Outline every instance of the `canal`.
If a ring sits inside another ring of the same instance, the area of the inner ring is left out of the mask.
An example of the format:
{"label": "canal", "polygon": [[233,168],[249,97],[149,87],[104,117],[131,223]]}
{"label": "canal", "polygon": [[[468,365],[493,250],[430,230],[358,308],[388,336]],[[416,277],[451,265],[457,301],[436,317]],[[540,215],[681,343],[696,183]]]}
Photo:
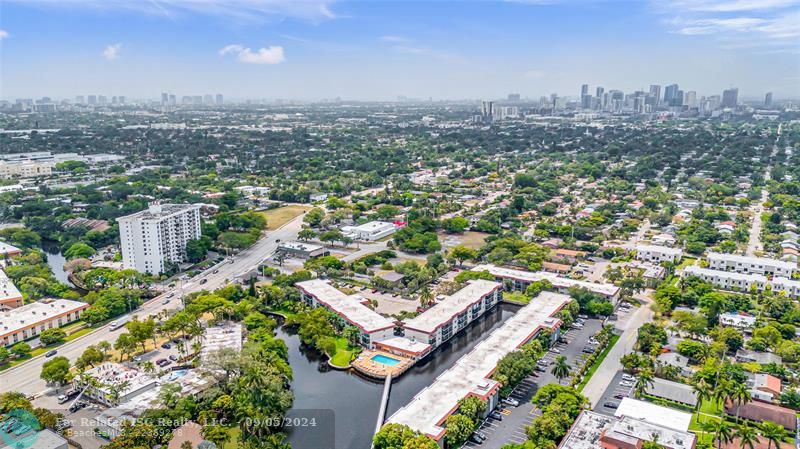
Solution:
{"label": "canal", "polygon": [[70,286],[74,286],[68,278],[68,273],[64,270],[64,266],[66,260],[61,251],[57,242],[50,240],[42,240],[41,247],[47,257],[47,263],[57,280]]}
{"label": "canal", "polygon": [[[290,330],[281,327],[277,332],[279,337],[285,340],[289,350],[289,361],[293,370],[294,405],[288,416],[306,416],[306,410],[328,409],[334,412],[335,423],[333,435],[335,446],[331,445],[331,432],[324,426],[286,428],[293,449],[369,449],[377,416],[383,386],[382,382],[367,380],[352,372],[338,371],[329,368],[324,357],[316,350],[302,346],[298,337]],[[435,351],[421,363],[416,365],[393,383],[386,418],[410,401],[413,396],[431,383],[440,374],[513,315],[519,307],[501,303],[493,311],[482,317]]]}

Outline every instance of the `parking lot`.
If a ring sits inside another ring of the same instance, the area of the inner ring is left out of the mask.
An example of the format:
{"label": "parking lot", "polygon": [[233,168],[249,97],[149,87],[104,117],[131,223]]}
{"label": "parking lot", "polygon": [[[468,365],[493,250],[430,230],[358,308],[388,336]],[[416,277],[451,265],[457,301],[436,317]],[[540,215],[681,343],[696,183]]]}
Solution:
{"label": "parking lot", "polygon": [[583,328],[577,329],[570,329],[561,336],[566,342],[557,343],[554,348],[557,352],[549,351],[542,358],[548,365],[522,381],[512,392],[510,397],[520,402],[518,407],[508,406],[503,406],[501,413],[503,417],[502,421],[488,419],[483,422],[479,429],[487,438],[482,444],[468,442],[462,447],[473,448],[499,449],[504,445],[510,443],[522,443],[527,439],[525,428],[542,413],[531,403],[531,398],[535,395],[539,385],[559,382],[551,373],[551,366],[556,357],[560,355],[566,356],[569,363],[574,368],[577,363],[583,360],[581,356],[585,355],[582,351],[589,339],[601,329],[601,321],[596,319],[587,319]]}
{"label": "parking lot", "polygon": [[617,408],[615,407],[609,407],[608,405],[614,404],[618,406],[623,397],[632,397],[633,381],[627,381],[624,385],[623,372],[619,371],[615,375],[594,410],[596,412],[612,416]]}

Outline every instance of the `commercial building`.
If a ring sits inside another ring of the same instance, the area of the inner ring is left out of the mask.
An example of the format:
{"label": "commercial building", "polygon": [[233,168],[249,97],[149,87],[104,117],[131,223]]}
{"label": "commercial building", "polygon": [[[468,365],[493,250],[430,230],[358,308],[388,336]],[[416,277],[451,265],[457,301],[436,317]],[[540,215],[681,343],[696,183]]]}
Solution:
{"label": "commercial building", "polygon": [[345,226],[341,228],[341,232],[345,235],[355,240],[366,241],[375,241],[395,233],[398,228],[394,223],[378,221],[373,221],[357,226]]}
{"label": "commercial building", "polygon": [[157,379],[130,366],[112,362],[105,362],[84,372],[97,382],[84,384],[85,380],[81,377],[75,378],[74,385],[76,389],[85,389],[84,395],[108,406],[114,406],[122,402],[126,402],[136,396],[158,386]]}
{"label": "commercial building", "polygon": [[434,348],[439,346],[476,319],[495,306],[501,299],[501,285],[496,282],[481,280],[470,280],[465,287],[453,294],[442,298],[436,305],[419,315],[404,322],[405,337],[411,341],[429,344]]}
{"label": "commercial building", "polygon": [[47,329],[56,328],[63,326],[79,319],[83,311],[90,306],[86,303],[63,299],[54,299],[50,300],[44,300],[25,305],[0,313],[0,345],[9,346],[36,336]]}
{"label": "commercial building", "polygon": [[487,401],[487,411],[495,408],[499,400],[500,383],[490,378],[498,363],[505,355],[519,348],[533,339],[544,329],[557,333],[562,321],[555,317],[561,309],[572,300],[568,296],[549,292],[542,292],[486,338],[475,346],[472,351],[462,357],[449,369],[437,377],[432,384],[421,391],[406,405],[391,416],[387,422],[407,425],[413,430],[421,432],[436,440],[441,446],[446,430],[443,425],[448,416],[456,410],[458,401],[469,396],[475,396]]}
{"label": "commercial building", "polygon": [[666,262],[677,263],[681,260],[682,254],[682,250],[679,248],[675,248],[664,246],[640,244],[636,246],[636,259],[647,262],[656,263]]}
{"label": "commercial building", "polygon": [[571,287],[584,288],[596,294],[604,297],[612,301],[619,297],[620,288],[612,284],[591,282],[571,279],[559,276],[555,273],[540,271],[534,272],[510,268],[501,267],[490,264],[481,264],[473,268],[472,271],[486,271],[493,275],[499,282],[503,283],[504,288],[508,288],[513,291],[524,291],[531,283],[544,280],[549,281],[554,288],[560,293],[567,293]]}
{"label": "commercial building", "polygon": [[10,309],[15,309],[23,305],[23,297],[20,292],[7,276],[4,271],[0,270],[0,311]]}
{"label": "commercial building", "polygon": [[329,251],[324,247],[320,245],[311,244],[303,242],[291,241],[279,243],[278,250],[290,256],[306,259],[328,255]]}
{"label": "commercial building", "polygon": [[696,444],[696,436],[685,430],[678,430],[661,425],[661,421],[640,419],[626,416],[612,417],[591,411],[585,409],[578,417],[568,433],[562,440],[559,449],[627,449],[640,448],[645,441],[656,441],[662,447],[669,449],[694,449]]}
{"label": "commercial building", "polygon": [[301,299],[307,304],[314,307],[322,306],[334,312],[351,325],[361,329],[360,343],[365,347],[372,349],[375,342],[388,339],[393,337],[395,324],[392,320],[381,315],[367,307],[368,300],[359,295],[347,295],[335,288],[327,281],[319,279],[315,279],[294,284],[301,291]]}
{"label": "commercial building", "polygon": [[791,278],[794,273],[799,271],[796,263],[788,262],[767,258],[736,255],[732,254],[718,253],[711,252],[708,255],[709,268],[718,270],[731,271],[739,273],[750,273],[779,276]]}
{"label": "commercial building", "polygon": [[243,329],[241,323],[229,323],[221,325],[205,328],[200,353],[200,361],[206,360],[210,354],[223,349],[228,349],[240,352],[243,346]]}
{"label": "commercial building", "polygon": [[733,88],[729,89],[723,90],[722,101],[721,106],[724,108],[735,108],[738,104],[738,88]]}
{"label": "commercial building", "polygon": [[31,449],[69,449],[68,441],[65,438],[49,429],[35,430],[29,427],[27,431],[17,433],[13,431],[20,428],[24,430],[24,420],[21,420],[16,427],[2,432],[3,437],[0,441],[0,449],[14,449],[18,448]]}
{"label": "commercial building", "polygon": [[134,214],[118,218],[123,260],[123,264],[126,269],[134,269],[142,273],[160,274],[167,270],[169,264],[176,264],[186,261],[186,245],[188,241],[201,238],[200,206],[196,205],[152,203],[148,209]]}
{"label": "commercial building", "polygon": [[719,315],[719,323],[723,326],[735,327],[741,330],[748,330],[753,328],[757,317],[743,313],[726,312]]}
{"label": "commercial building", "polygon": [[795,412],[791,409],[758,400],[754,400],[743,403],[727,401],[724,407],[725,413],[730,416],[738,416],[738,418],[758,423],[762,423],[766,421],[771,421],[782,426],[787,430],[794,432],[797,430],[797,420]]}

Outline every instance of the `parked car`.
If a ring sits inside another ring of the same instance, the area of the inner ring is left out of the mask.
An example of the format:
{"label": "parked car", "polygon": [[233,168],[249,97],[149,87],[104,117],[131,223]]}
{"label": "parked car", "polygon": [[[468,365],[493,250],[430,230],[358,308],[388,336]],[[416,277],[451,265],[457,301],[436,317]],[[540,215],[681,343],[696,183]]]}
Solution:
{"label": "parked car", "polygon": [[474,431],[474,434],[478,436],[484,440],[488,439],[487,438],[486,434],[480,431],[481,430],[478,430]]}
{"label": "parked car", "polygon": [[168,342],[166,342],[161,345],[161,347],[164,349],[171,349],[172,347],[172,345]]}
{"label": "parked car", "polygon": [[634,382],[628,381],[622,381],[618,384],[621,386],[626,387],[632,387],[636,384]]}
{"label": "parked car", "polygon": [[632,375],[624,373],[621,377],[625,381],[635,382],[637,378]]}
{"label": "parked car", "polygon": [[169,298],[166,298],[162,300],[161,303],[163,305],[169,304],[170,300]]}
{"label": "parked car", "polygon": [[618,408],[619,404],[614,402],[606,402],[602,405],[607,408],[614,409]]}
{"label": "parked car", "polygon": [[57,350],[49,350],[45,355],[47,358],[55,356],[57,354]]}
{"label": "parked car", "polygon": [[588,319],[588,315],[584,314],[580,314],[579,313],[578,318],[583,319]]}
{"label": "parked car", "polygon": [[553,353],[559,354],[561,353],[560,349],[553,347],[548,350]]}
{"label": "parked car", "polygon": [[73,413],[81,409],[86,407],[88,405],[86,402],[82,401],[78,401],[69,407],[69,411]]}
{"label": "parked car", "polygon": [[583,353],[587,353],[587,354],[595,352],[594,351],[594,349],[590,347],[584,347],[582,350]]}
{"label": "parked car", "polygon": [[469,440],[471,443],[478,444],[478,445],[482,444],[484,440],[473,433],[473,434],[470,435]]}
{"label": "parked car", "polygon": [[618,394],[614,395],[615,400],[616,399],[620,399],[620,400],[628,396],[625,395],[623,394]]}
{"label": "parked car", "polygon": [[199,281],[200,286],[201,285],[202,285],[208,282],[208,279],[204,278]]}
{"label": "parked car", "polygon": [[168,359],[174,362],[177,362],[178,358],[178,356],[173,354],[168,357]]}
{"label": "parked car", "polygon": [[497,411],[493,411],[489,413],[488,417],[495,420],[500,421],[502,421],[503,417],[502,414]]}
{"label": "parked car", "polygon": [[216,274],[219,273],[219,269],[214,269],[216,270],[213,270],[212,274]]}
{"label": "parked car", "polygon": [[160,367],[164,367],[172,363],[168,360],[164,358],[160,358],[162,359],[159,359],[154,363]]}
{"label": "parked car", "polygon": [[136,356],[134,357],[133,357],[132,361],[137,364],[142,362],[142,358],[140,356]]}
{"label": "parked car", "polygon": [[506,398],[501,401],[505,404],[515,407],[519,406],[519,401],[516,400],[512,398]]}

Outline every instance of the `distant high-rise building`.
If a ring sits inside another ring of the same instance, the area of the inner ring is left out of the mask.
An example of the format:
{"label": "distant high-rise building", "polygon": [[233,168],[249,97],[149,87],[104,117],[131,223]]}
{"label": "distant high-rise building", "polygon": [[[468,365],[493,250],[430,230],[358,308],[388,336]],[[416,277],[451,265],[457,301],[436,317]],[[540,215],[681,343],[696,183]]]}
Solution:
{"label": "distant high-rise building", "polygon": [[588,94],[586,94],[581,96],[581,108],[584,109],[591,109],[592,107],[592,101],[593,97]]}
{"label": "distant high-rise building", "polygon": [[169,105],[174,106],[177,104],[177,99],[176,95],[172,94],[170,94],[169,97]]}
{"label": "distant high-rise building", "polygon": [[589,87],[589,85],[587,84],[583,84],[581,87],[581,98],[583,98],[583,96],[588,95]]}
{"label": "distant high-rise building", "polygon": [[183,96],[181,102],[183,104],[191,104],[192,102],[192,97],[190,96]]}
{"label": "distant high-rise building", "polygon": [[95,95],[88,95],[88,103],[89,105],[93,105],[97,104],[97,96]]}
{"label": "distant high-rise building", "polygon": [[594,95],[598,98],[600,98],[603,96],[604,92],[604,88],[600,86],[599,85],[596,89],[596,95]]}
{"label": "distant high-rise building", "polygon": [[202,105],[203,103],[203,97],[199,95],[192,97],[192,103],[195,105]]}
{"label": "distant high-rise building", "polygon": [[766,107],[771,107],[773,102],[773,94],[772,92],[768,92],[765,96],[764,105]]}
{"label": "distant high-rise building", "polygon": [[519,102],[521,98],[521,95],[517,93],[511,93],[507,95],[507,100],[511,102]]}
{"label": "distant high-rise building", "polygon": [[214,99],[213,95],[209,94],[205,94],[203,100],[203,104],[207,105],[211,105],[214,104]]}
{"label": "distant high-rise building", "polygon": [[727,89],[723,91],[721,107],[725,108],[735,108],[738,103],[738,88],[730,88],[732,89]]}
{"label": "distant high-rise building", "polygon": [[84,104],[85,102],[84,96],[80,95],[79,95],[75,97],[75,103],[78,104]]}
{"label": "distant high-rise building", "polygon": [[101,105],[106,105],[108,101],[106,96],[102,95],[99,95],[97,99],[98,104]]}
{"label": "distant high-rise building", "polygon": [[684,105],[690,108],[696,107],[697,100],[696,93],[695,91],[689,91],[685,93],[684,98]]}
{"label": "distant high-rise building", "polygon": [[555,110],[557,105],[558,97],[559,96],[555,93],[553,93],[550,95],[551,105],[552,109]]}
{"label": "distant high-rise building", "polygon": [[120,105],[124,105],[126,102],[126,96],[119,96],[119,103]]}
{"label": "distant high-rise building", "polygon": [[[681,104],[675,104],[678,96],[679,88],[678,84],[672,84],[665,87],[664,92],[664,104],[668,106],[675,106]],[[680,103],[682,103],[682,95],[680,98]]]}
{"label": "distant high-rise building", "polygon": [[658,85],[653,84],[655,85],[650,85],[649,92],[651,97],[655,99],[653,103],[655,103],[652,105],[656,106],[660,105],[661,99],[661,87],[662,86]]}
{"label": "distant high-rise building", "polygon": [[483,101],[481,107],[481,115],[484,121],[484,122],[491,123],[493,119],[494,113],[494,103],[491,101]]}
{"label": "distant high-rise building", "polygon": [[164,92],[162,92],[161,95],[161,105],[167,105],[169,96],[168,93]]}
{"label": "distant high-rise building", "polygon": [[118,103],[118,97],[116,96],[112,96],[111,103],[113,105],[119,104]]}
{"label": "distant high-rise building", "polygon": [[218,105],[222,105],[223,103],[223,95],[221,94],[216,94],[216,104]]}

